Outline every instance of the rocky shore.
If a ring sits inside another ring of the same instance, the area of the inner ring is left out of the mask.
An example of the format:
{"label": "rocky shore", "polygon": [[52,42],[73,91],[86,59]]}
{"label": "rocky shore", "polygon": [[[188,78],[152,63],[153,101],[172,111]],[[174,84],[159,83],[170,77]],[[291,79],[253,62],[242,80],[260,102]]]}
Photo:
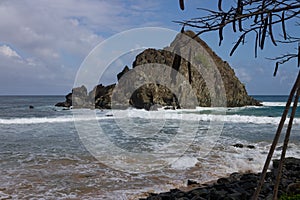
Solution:
{"label": "rocky shore", "polygon": [[[196,106],[207,107],[213,106],[216,107],[237,107],[251,105],[260,105],[259,102],[248,95],[244,85],[236,76],[234,71],[227,62],[222,60],[208,45],[191,31],[187,31],[182,34],[177,35],[173,42],[169,46],[159,50],[155,49],[147,49],[138,55],[132,65],[131,69],[127,66],[117,75],[118,83],[106,86],[102,84],[96,86],[89,93],[85,86],[75,88],[67,95],[65,101],[57,103],[56,106],[79,108],[94,108],[105,109],[134,107],[140,109],[152,110],[158,107],[168,107],[173,109],[180,108],[195,108]],[[197,44],[196,47],[187,47],[183,45],[178,48],[187,38]],[[191,59],[187,60],[177,54],[179,52]]]}
{"label": "rocky shore", "polygon": [[[188,187],[192,187],[194,189],[186,190],[173,189],[168,192],[157,194],[151,194],[146,198],[139,200],[205,200],[209,199],[214,200],[250,200],[254,192],[258,182],[260,174],[250,173],[240,174],[242,173],[233,173],[227,177],[218,179],[215,183],[209,184],[199,184],[194,181],[188,180],[187,185]],[[289,157],[291,158],[286,158],[283,170],[283,173],[279,189],[278,198],[295,200],[296,199],[300,199],[300,159]],[[259,199],[263,200],[268,199],[272,199],[273,190],[276,175],[278,170],[279,160],[273,160],[273,166],[267,174],[264,185],[260,194]]]}

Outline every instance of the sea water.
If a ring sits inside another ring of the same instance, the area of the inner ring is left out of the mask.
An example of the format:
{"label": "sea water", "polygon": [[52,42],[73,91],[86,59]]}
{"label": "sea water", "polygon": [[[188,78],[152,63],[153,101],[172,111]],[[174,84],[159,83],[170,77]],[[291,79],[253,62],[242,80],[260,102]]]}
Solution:
{"label": "sea water", "polygon": [[[204,183],[235,172],[257,172],[261,171],[282,114],[288,96],[253,96],[264,103],[262,107],[250,106],[238,108],[203,108],[189,109],[148,111],[135,109],[119,110],[65,110],[54,106],[58,101],[63,101],[64,97],[60,96],[1,96],[0,104],[0,199],[10,198],[15,199],[134,199],[150,192],[166,191],[172,188],[184,186],[189,179]],[[287,156],[300,157],[300,114],[298,109],[291,134]],[[105,134],[96,139],[95,149],[91,149],[85,137],[91,137],[98,125]],[[274,158],[280,157],[283,138],[282,136],[274,154]],[[114,149],[127,153],[132,157],[125,161]],[[245,148],[239,148],[232,146],[237,143],[243,144]],[[248,148],[247,145],[254,145],[256,148]],[[283,133],[288,125],[286,121]],[[34,108],[30,109],[31,104]]]}

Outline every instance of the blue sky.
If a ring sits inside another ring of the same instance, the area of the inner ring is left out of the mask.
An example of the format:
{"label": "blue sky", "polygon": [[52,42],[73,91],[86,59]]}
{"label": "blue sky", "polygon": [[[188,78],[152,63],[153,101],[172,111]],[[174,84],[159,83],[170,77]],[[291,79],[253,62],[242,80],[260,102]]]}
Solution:
{"label": "blue sky", "polygon": [[[172,21],[188,19],[201,15],[200,11],[195,8],[199,7],[217,8],[217,1],[205,0],[200,1],[194,0],[186,0],[186,10],[180,11],[178,1],[172,0],[108,0],[104,1],[98,0],[42,0],[38,1],[30,0],[0,0],[0,95],[23,95],[66,94],[71,90],[78,69],[83,60],[96,45],[115,34],[134,28],[151,27],[167,28],[180,31],[181,27]],[[296,76],[298,70],[295,60],[281,67],[277,76],[273,77],[274,62],[264,58],[272,57],[286,53],[296,47],[290,46],[273,47],[269,42],[264,51],[260,52],[258,58],[254,58],[252,37],[249,37],[245,46],[239,47],[237,52],[231,58],[229,54],[235,37],[229,28],[225,32],[225,40],[222,46],[218,46],[218,33],[211,33],[201,36],[223,60],[227,60],[234,69],[237,75],[245,85],[249,94],[287,94]],[[287,30],[295,33],[299,32],[299,28],[291,24]],[[280,32],[280,27],[274,27],[277,36]],[[112,77],[117,76],[113,73]]]}

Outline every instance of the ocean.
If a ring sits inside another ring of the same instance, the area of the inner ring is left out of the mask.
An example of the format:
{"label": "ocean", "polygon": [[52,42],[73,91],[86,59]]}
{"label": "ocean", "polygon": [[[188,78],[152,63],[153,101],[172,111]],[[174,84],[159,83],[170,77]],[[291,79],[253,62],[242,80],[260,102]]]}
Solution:
{"label": "ocean", "polygon": [[[148,111],[134,109],[122,110],[90,110],[86,109],[72,110],[66,110],[54,106],[56,102],[64,101],[64,96],[0,96],[0,199],[10,198],[15,199],[134,199],[141,197],[150,192],[158,192],[167,191],[172,188],[185,186],[188,179],[203,183],[211,181],[234,172],[257,172],[261,171],[275,133],[279,120],[284,108],[287,96],[253,96],[264,103],[262,107],[253,106],[237,108],[206,108]],[[300,157],[300,114],[298,109],[291,135],[287,156]],[[283,139],[281,138],[273,158],[279,158]],[[234,147],[235,144],[243,144],[243,148]],[[28,109],[31,104],[34,109]]]}

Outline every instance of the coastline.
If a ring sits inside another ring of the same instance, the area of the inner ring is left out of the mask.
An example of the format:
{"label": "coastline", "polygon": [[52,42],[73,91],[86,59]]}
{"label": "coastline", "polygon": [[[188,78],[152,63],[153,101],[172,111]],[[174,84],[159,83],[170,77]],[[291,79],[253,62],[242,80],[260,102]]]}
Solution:
{"label": "coastline", "polygon": [[[260,177],[260,173],[240,173],[236,172],[231,174],[227,177],[220,178],[212,182],[206,183],[201,184],[190,180],[187,181],[187,187],[183,188],[178,188],[172,189],[168,192],[165,192],[157,194],[151,193],[145,198],[140,198],[140,200],[160,200],[175,199],[186,200],[191,199],[195,200],[214,199],[231,199],[229,200],[251,199],[257,185],[257,183]],[[292,157],[287,157],[283,169],[283,173],[279,188],[278,198],[287,195],[292,196],[297,200],[300,196],[300,159]],[[263,187],[260,194],[259,199],[272,199],[273,193],[273,189],[276,178],[279,160],[275,159],[277,160],[273,160],[273,165],[269,172],[267,173]]]}

